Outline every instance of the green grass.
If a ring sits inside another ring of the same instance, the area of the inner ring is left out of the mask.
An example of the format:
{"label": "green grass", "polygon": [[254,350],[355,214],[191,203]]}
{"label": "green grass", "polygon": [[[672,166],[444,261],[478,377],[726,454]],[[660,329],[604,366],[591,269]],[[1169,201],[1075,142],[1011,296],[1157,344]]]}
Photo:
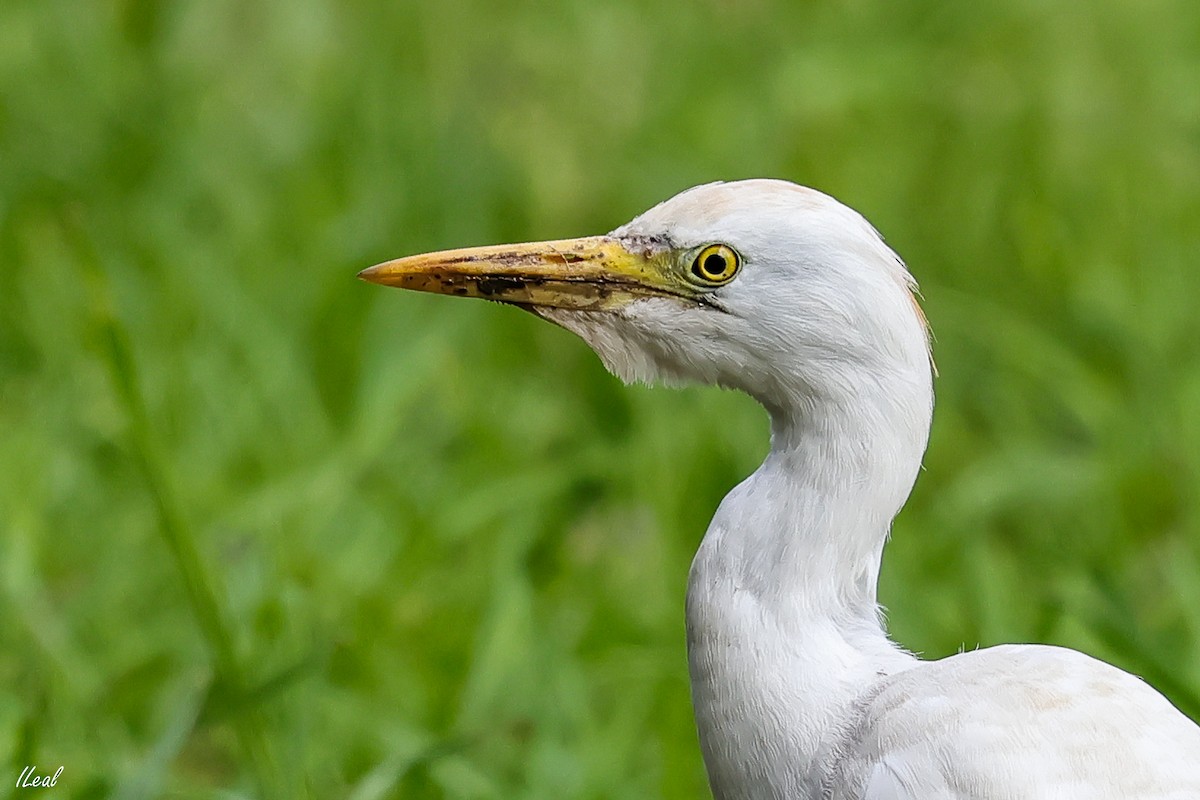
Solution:
{"label": "green grass", "polygon": [[818,186],[865,212],[921,279],[942,377],[927,468],[887,550],[881,590],[898,640],[932,657],[1002,641],[1049,641],[1082,648],[1150,678],[1188,712],[1200,715],[1200,63],[1200,6],[1190,2],[824,4],[771,2],[357,3],[10,0],[0,5],[0,621],[0,776],[64,765],[57,793],[70,798],[696,798],[706,793],[689,707],[682,627],[684,582],[691,554],[717,502],[765,453],[766,417],[750,400],[715,390],[622,388],[572,336],[508,308],[372,288],[353,279],[358,269],[389,257],[440,247],[603,232],[689,184],[767,174]]}

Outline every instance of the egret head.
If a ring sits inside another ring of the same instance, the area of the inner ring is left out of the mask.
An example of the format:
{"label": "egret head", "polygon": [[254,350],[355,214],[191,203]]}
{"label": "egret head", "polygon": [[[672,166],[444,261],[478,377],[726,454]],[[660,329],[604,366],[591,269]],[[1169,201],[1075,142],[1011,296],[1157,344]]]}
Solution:
{"label": "egret head", "polygon": [[849,401],[867,390],[901,381],[929,384],[928,338],[923,317],[914,299],[915,285],[901,261],[860,215],[822,193],[784,181],[751,180],[698,186],[667,200],[604,237],[458,250],[400,259],[365,270],[361,277],[377,283],[463,296],[477,296],[518,305],[581,336],[599,355],[609,369],[625,381],[697,381],[742,389],[773,410],[821,400]]}

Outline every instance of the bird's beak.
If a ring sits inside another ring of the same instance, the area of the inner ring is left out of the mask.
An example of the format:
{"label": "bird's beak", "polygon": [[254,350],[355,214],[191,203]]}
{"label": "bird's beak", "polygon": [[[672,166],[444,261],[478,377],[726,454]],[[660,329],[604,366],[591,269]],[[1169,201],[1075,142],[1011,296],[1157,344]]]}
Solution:
{"label": "bird's beak", "polygon": [[599,236],[576,239],[458,249],[406,257],[377,265],[359,272],[359,277],[369,282],[427,292],[488,299],[525,306],[540,306],[584,310],[612,310],[638,298],[658,296],[686,297],[688,286],[671,271],[666,248],[651,242],[633,246],[616,237]]}

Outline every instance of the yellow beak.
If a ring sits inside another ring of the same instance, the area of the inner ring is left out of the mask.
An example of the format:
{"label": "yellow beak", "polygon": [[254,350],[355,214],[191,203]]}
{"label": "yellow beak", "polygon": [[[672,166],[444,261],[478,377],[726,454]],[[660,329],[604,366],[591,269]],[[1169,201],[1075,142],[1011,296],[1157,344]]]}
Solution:
{"label": "yellow beak", "polygon": [[479,297],[513,304],[588,310],[611,310],[639,298],[659,296],[694,298],[690,286],[671,269],[670,251],[655,243],[640,244],[632,250],[619,238],[599,236],[576,239],[458,249],[413,256],[382,263],[362,271],[358,277],[373,283],[421,291],[469,297]]}

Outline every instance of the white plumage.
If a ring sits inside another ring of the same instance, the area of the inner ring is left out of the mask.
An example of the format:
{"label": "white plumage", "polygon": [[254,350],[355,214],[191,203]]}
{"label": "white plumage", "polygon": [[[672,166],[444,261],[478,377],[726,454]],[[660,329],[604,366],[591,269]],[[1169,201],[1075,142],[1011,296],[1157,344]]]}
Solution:
{"label": "white plumage", "polygon": [[[368,270],[363,276],[381,283],[512,301],[582,336],[613,372],[627,380],[694,380],[741,389],[763,403],[772,417],[771,451],[761,467],[723,499],[692,564],[687,595],[687,629],[693,698],[704,759],[716,800],[904,800],[1053,798],[1057,800],[1180,800],[1200,797],[1200,729],[1142,680],[1075,651],[1040,645],[1002,645],[926,663],[888,640],[875,596],[881,555],[892,521],[911,491],[927,441],[933,400],[928,334],[905,267],[863,217],[821,193],[782,181],[756,180],[695,187],[661,204],[604,238],[406,258]],[[697,270],[706,248],[719,244],[740,257],[734,276],[710,281]],[[598,287],[585,303],[578,294],[580,283]]]}

